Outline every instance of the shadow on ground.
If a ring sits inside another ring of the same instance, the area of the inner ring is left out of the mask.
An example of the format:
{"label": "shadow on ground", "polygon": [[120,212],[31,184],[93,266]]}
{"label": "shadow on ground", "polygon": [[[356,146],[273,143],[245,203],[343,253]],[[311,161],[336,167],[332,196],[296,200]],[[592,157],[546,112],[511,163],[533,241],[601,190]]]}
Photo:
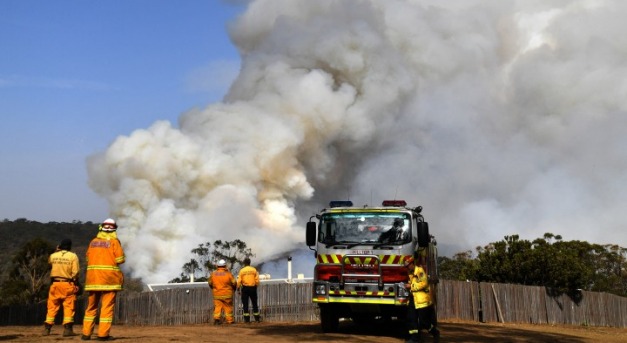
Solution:
{"label": "shadow on ground", "polygon": [[[265,337],[279,336],[284,337],[288,336],[303,342],[340,341],[350,338],[350,342],[370,342],[385,338],[391,338],[403,340],[407,337],[404,322],[376,322],[365,325],[358,325],[349,321],[341,323],[337,333],[323,333],[318,323],[305,323],[293,325],[275,324],[265,324],[261,326],[251,326],[247,329],[255,331],[257,335]],[[458,323],[440,323],[440,329],[442,333],[440,342],[473,343],[489,342],[508,343],[537,342],[581,343],[588,342],[588,340],[565,333],[558,333],[533,331],[506,326],[500,327],[496,325]],[[424,330],[422,334],[426,343],[432,341],[430,336]]]}

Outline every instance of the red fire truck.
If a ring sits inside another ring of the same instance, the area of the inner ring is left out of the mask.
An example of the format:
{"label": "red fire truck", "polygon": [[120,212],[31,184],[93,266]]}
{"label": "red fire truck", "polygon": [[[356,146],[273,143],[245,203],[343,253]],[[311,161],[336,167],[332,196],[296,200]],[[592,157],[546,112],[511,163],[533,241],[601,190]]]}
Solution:
{"label": "red fire truck", "polygon": [[310,218],[306,228],[306,244],[314,251],[317,261],[314,272],[312,302],[319,304],[321,325],[324,332],[337,332],[340,318],[351,319],[357,323],[380,319],[387,320],[405,318],[410,292],[403,286],[408,280],[408,273],[403,262],[415,253],[418,255],[417,263],[423,266],[428,275],[434,302],[436,298],[436,285],[438,281],[436,240],[429,233],[428,223],[424,221],[421,206],[409,208],[404,200],[386,200],[379,206],[374,207],[368,206],[354,207],[352,201],[331,201],[329,206]]}

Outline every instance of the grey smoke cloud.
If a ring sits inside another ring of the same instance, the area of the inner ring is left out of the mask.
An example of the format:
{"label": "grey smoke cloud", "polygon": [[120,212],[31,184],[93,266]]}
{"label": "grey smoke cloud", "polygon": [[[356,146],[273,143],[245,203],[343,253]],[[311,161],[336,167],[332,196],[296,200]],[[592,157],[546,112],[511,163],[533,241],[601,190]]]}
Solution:
{"label": "grey smoke cloud", "polygon": [[105,152],[91,156],[88,165],[91,188],[109,201],[111,213],[121,224],[120,236],[126,250],[129,271],[149,282],[164,282],[178,275],[191,249],[201,242],[239,238],[250,244],[259,262],[304,247],[304,222],[331,199],[350,197],[357,204],[377,204],[385,198],[406,199],[410,205],[422,205],[433,234],[451,253],[476,247],[515,233],[530,240],[550,231],[570,239],[627,245],[621,213],[626,204],[627,139],[623,133],[627,123],[627,48],[626,25],[627,4],[620,1],[356,1],[256,0],[230,27],[231,38],[242,55],[242,68],[223,102],[183,113],[176,128],[163,120],[115,140]]}

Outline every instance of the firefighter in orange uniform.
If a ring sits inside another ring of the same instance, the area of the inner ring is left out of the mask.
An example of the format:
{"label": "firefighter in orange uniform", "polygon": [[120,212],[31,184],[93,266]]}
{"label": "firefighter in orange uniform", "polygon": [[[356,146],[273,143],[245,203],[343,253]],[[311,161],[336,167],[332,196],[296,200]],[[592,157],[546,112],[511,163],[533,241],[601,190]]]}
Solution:
{"label": "firefighter in orange uniform", "polygon": [[122,290],[124,276],[118,265],[125,263],[125,256],[120,242],[117,237],[117,225],[115,221],[109,218],[100,225],[98,234],[90,243],[86,254],[87,264],[85,291],[89,291],[88,302],[84,315],[82,340],[90,340],[94,330],[96,316],[100,304],[100,311],[98,333],[97,340],[103,341],[114,339],[109,335],[114,316],[115,299],[117,292]]}
{"label": "firefighter in orange uniform", "polygon": [[51,266],[51,282],[47,304],[47,313],[44,325],[44,336],[49,335],[59,309],[63,304],[63,319],[62,323],[64,327],[63,336],[75,336],[73,329],[76,296],[79,290],[78,284],[79,264],[79,260],[76,254],[70,251],[73,242],[69,239],[63,239],[57,247],[56,251],[50,255],[48,262]]}
{"label": "firefighter in orange uniform", "polygon": [[214,311],[213,316],[215,325],[219,325],[221,322],[222,312],[224,312],[225,322],[228,324],[234,324],[233,307],[233,295],[237,284],[235,278],[231,272],[226,269],[226,260],[220,259],[217,264],[218,269],[209,276],[208,283],[212,290],[214,305]]}
{"label": "firefighter in orange uniform", "polygon": [[256,322],[260,322],[260,315],[258,307],[258,298],[257,289],[259,285],[259,274],[256,268],[252,267],[250,258],[244,258],[244,267],[239,272],[237,279],[237,288],[241,294],[241,300],[243,307],[243,314],[244,322],[250,323],[249,298],[252,303],[253,315]]}

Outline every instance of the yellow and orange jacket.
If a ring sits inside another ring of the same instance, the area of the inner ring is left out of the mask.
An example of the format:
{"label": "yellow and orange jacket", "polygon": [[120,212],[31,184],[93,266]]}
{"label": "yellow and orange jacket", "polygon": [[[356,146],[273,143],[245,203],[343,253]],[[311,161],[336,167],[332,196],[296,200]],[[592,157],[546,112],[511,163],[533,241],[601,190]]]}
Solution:
{"label": "yellow and orange jacket", "polygon": [[65,279],[68,281],[78,281],[79,265],[79,261],[78,256],[74,253],[70,251],[64,250],[57,250],[56,252],[52,253],[49,257],[48,261],[51,266],[51,270],[50,275],[52,279]]}
{"label": "yellow and orange jacket", "polygon": [[426,307],[431,305],[432,301],[430,293],[430,287],[426,273],[421,266],[415,266],[414,270],[409,276],[410,280],[410,289],[413,295],[414,299],[414,304],[417,309]]}
{"label": "yellow and orange jacket", "polygon": [[255,267],[250,266],[246,266],[240,270],[237,279],[237,288],[239,288],[243,285],[244,286],[259,286],[259,276],[258,272]]}
{"label": "yellow and orange jacket", "polygon": [[233,297],[235,286],[236,288],[236,282],[235,278],[231,272],[226,269],[226,267],[219,267],[209,276],[208,283],[212,289],[213,293],[213,299],[228,299]]}
{"label": "yellow and orange jacket", "polygon": [[123,285],[124,277],[119,265],[125,262],[125,257],[124,252],[115,232],[101,232],[90,243],[86,254],[87,264],[87,268],[85,286],[84,291],[121,291]]}

